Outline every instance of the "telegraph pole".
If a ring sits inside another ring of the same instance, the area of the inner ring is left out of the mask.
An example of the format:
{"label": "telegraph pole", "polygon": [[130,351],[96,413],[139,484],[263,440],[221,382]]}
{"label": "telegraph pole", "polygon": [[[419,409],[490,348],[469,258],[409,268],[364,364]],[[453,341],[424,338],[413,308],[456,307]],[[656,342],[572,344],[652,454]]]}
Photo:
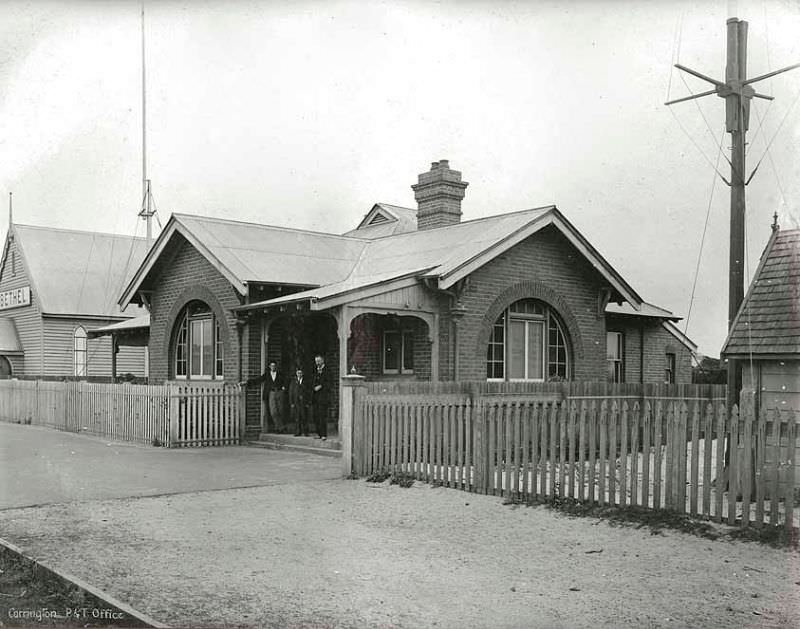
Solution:
{"label": "telegraph pole", "polygon": [[[727,59],[724,83],[679,64],[675,67],[713,85],[714,89],[687,97],[669,101],[664,104],[669,105],[715,94],[725,99],[726,111],[726,131],[731,134],[731,180],[725,182],[731,187],[730,208],[729,291],[728,326],[729,332],[742,303],[744,295],[745,209],[745,189],[751,176],[746,178],[745,162],[746,133],[749,127],[750,102],[754,97],[770,100],[774,97],[755,92],[752,84],[800,66],[795,64],[748,80],[746,71],[748,23],[735,17],[727,20]],[[741,385],[741,361],[728,359],[727,400],[729,408],[737,402]]]}

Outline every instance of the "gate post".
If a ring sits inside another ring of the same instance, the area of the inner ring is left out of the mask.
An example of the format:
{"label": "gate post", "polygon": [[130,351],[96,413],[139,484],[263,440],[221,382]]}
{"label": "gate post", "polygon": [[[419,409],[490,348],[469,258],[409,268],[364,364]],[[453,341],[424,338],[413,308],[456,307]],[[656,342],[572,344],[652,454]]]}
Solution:
{"label": "gate post", "polygon": [[343,473],[346,478],[354,471],[361,473],[363,454],[363,399],[366,391],[365,376],[349,374],[341,377],[340,400],[340,437],[342,448]]}

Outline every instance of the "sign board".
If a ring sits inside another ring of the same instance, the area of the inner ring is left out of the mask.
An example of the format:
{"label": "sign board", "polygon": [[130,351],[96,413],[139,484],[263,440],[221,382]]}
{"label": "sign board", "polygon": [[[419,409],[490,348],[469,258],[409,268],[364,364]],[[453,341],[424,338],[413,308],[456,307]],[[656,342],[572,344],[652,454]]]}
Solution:
{"label": "sign board", "polygon": [[31,296],[30,285],[18,288],[0,292],[0,310],[4,310],[29,305],[31,304]]}

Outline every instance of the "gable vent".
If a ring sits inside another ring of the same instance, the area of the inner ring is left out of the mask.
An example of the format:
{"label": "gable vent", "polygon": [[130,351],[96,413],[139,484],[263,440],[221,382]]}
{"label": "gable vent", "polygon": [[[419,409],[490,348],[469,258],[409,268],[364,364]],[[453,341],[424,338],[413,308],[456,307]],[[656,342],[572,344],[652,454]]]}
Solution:
{"label": "gable vent", "polygon": [[374,225],[384,223],[389,221],[389,219],[384,215],[380,213],[378,213],[370,220],[369,225]]}

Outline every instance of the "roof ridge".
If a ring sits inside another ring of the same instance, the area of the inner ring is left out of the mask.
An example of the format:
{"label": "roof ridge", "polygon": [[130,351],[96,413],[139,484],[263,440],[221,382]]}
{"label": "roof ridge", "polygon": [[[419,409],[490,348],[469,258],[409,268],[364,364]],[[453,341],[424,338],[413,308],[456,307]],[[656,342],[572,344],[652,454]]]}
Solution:
{"label": "roof ridge", "polygon": [[406,232],[399,234],[391,234],[370,239],[370,242],[376,242],[388,238],[408,236],[425,233],[430,233],[435,231],[439,232],[445,230],[450,230],[458,228],[462,226],[495,219],[531,212],[557,209],[556,204],[552,204],[544,206],[520,210],[476,218],[449,225],[423,230],[417,230]]}
{"label": "roof ridge", "polygon": [[96,231],[55,227],[42,226],[16,223],[14,223],[13,228],[21,227],[31,229],[46,231],[76,233],[97,236],[106,236],[124,238],[143,241],[146,241],[146,237],[142,236],[134,236],[109,232]]}
{"label": "roof ridge", "polygon": [[254,222],[255,221],[246,221],[234,219],[229,219],[192,214],[172,212],[172,216],[177,218],[184,217],[212,221],[240,224],[289,232],[295,232],[328,236],[336,238],[341,238],[349,240],[363,240],[359,238],[321,231],[287,227]]}

